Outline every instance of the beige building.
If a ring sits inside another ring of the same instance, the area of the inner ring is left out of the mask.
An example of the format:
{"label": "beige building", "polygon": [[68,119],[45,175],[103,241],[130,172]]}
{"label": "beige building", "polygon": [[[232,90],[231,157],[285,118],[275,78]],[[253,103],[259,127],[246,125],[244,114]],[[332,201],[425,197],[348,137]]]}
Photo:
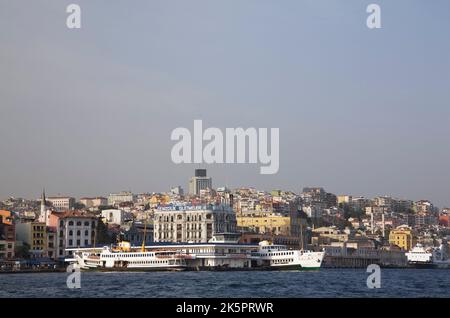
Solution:
{"label": "beige building", "polygon": [[348,195],[338,195],[337,198],[337,202],[338,204],[342,204],[347,203],[347,204],[352,202],[352,196]]}
{"label": "beige building", "polygon": [[73,209],[75,204],[75,198],[71,197],[49,197],[45,199],[48,203],[49,201],[53,207],[58,211],[65,211]]}
{"label": "beige building", "polygon": [[349,235],[345,233],[340,232],[339,230],[334,227],[318,227],[320,228],[313,229],[312,232],[313,237],[312,240],[313,245],[320,245],[329,244],[332,242],[344,242],[348,241],[349,237]]}
{"label": "beige building", "polygon": [[197,206],[184,205],[180,206],[159,207],[154,213],[154,242],[183,242],[206,243],[215,235],[221,233],[236,233],[236,218],[234,212],[229,206],[223,205],[215,205]]}
{"label": "beige building", "polygon": [[84,198],[80,198],[80,203],[81,203],[87,208],[96,208],[100,206],[104,206],[108,205],[108,201],[106,198],[102,197],[86,198],[86,197]]}
{"label": "beige building", "polygon": [[291,219],[289,216],[285,216],[273,214],[267,214],[269,215],[253,216],[237,216],[237,227],[244,228],[252,230],[252,232],[263,234],[286,235],[286,236],[290,235]]}
{"label": "beige building", "polygon": [[108,196],[108,205],[117,205],[121,203],[128,202],[135,202],[136,198],[136,197],[133,193],[125,191],[123,191],[119,193],[113,193]]}
{"label": "beige building", "polygon": [[369,206],[365,208],[365,214],[369,215],[372,214],[383,214],[392,212],[390,207],[378,206]]}
{"label": "beige building", "polygon": [[23,242],[27,243],[30,247],[30,252],[33,257],[48,257],[47,248],[47,232],[45,223],[37,222],[25,222],[23,223],[16,223],[16,239]]}

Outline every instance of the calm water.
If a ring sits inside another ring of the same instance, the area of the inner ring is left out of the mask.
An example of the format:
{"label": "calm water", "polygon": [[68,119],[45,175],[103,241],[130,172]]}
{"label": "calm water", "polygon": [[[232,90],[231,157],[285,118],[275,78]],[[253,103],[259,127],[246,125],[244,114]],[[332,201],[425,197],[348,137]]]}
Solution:
{"label": "calm water", "polygon": [[3,274],[0,275],[0,297],[450,297],[450,270],[416,269],[381,269],[381,289],[368,289],[365,284],[369,274],[361,269],[323,269],[316,272],[300,272],[296,271],[280,272],[132,272],[125,273],[121,272],[104,273],[96,272],[81,272],[81,289],[67,289],[66,284],[67,273]]}

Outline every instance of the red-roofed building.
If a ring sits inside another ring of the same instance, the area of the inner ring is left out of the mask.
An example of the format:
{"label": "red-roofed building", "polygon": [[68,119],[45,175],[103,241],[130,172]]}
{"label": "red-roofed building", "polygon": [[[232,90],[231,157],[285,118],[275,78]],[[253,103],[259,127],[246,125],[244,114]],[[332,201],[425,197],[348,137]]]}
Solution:
{"label": "red-roofed building", "polygon": [[88,247],[93,245],[95,240],[98,218],[94,215],[81,211],[76,210],[74,211],[69,211],[58,213],[51,213],[49,221],[49,226],[55,230],[56,234],[56,247],[55,251],[57,258],[61,258],[72,255],[72,251],[65,251],[66,248]]}

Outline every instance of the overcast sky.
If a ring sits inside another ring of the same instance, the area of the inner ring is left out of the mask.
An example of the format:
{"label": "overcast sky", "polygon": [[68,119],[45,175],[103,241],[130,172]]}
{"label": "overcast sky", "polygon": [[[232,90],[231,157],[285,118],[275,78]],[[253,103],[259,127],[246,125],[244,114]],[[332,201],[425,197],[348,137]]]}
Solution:
{"label": "overcast sky", "polygon": [[[371,196],[386,195],[416,200],[429,199],[439,206],[450,205],[450,3],[446,0],[426,1],[366,1],[234,0],[88,1],[0,0],[0,198],[11,196],[38,197],[43,187],[52,195],[63,194],[76,196],[101,195],[123,190],[138,192],[165,191],[175,184],[186,188],[196,164],[172,164],[170,132],[177,127],[193,128],[193,119],[202,119],[205,127],[280,127],[280,170],[276,175],[259,175],[259,164],[205,166],[215,186],[252,186],[267,190],[278,188],[299,192],[303,186],[322,186],[332,193]],[[366,6],[372,2],[381,4],[383,29],[371,30],[366,27]],[[66,27],[66,5],[77,2],[82,8],[82,29],[73,31]]]}

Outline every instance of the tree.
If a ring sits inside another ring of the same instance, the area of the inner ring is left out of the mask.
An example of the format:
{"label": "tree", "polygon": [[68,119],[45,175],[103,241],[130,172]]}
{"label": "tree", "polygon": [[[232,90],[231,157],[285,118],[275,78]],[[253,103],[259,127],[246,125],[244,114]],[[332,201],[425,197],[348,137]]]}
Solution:
{"label": "tree", "polygon": [[355,208],[347,203],[342,203],[338,205],[340,206],[339,207],[343,209],[344,213],[344,217],[345,219],[349,219],[350,217],[355,218],[356,218],[359,220],[361,220],[362,215],[364,215],[364,211],[360,208]]}
{"label": "tree", "polygon": [[97,235],[96,239],[96,243],[103,244],[108,244],[112,243],[112,239],[108,231],[108,229],[105,223],[104,224],[102,218],[98,218],[98,220],[96,230],[96,235]]}
{"label": "tree", "polygon": [[18,258],[29,258],[30,256],[30,252],[29,254],[30,249],[30,245],[24,242],[21,246],[15,246],[15,256]]}
{"label": "tree", "polygon": [[74,205],[74,209],[76,210],[80,210],[85,208],[86,207],[83,203],[79,202],[76,202]]}

